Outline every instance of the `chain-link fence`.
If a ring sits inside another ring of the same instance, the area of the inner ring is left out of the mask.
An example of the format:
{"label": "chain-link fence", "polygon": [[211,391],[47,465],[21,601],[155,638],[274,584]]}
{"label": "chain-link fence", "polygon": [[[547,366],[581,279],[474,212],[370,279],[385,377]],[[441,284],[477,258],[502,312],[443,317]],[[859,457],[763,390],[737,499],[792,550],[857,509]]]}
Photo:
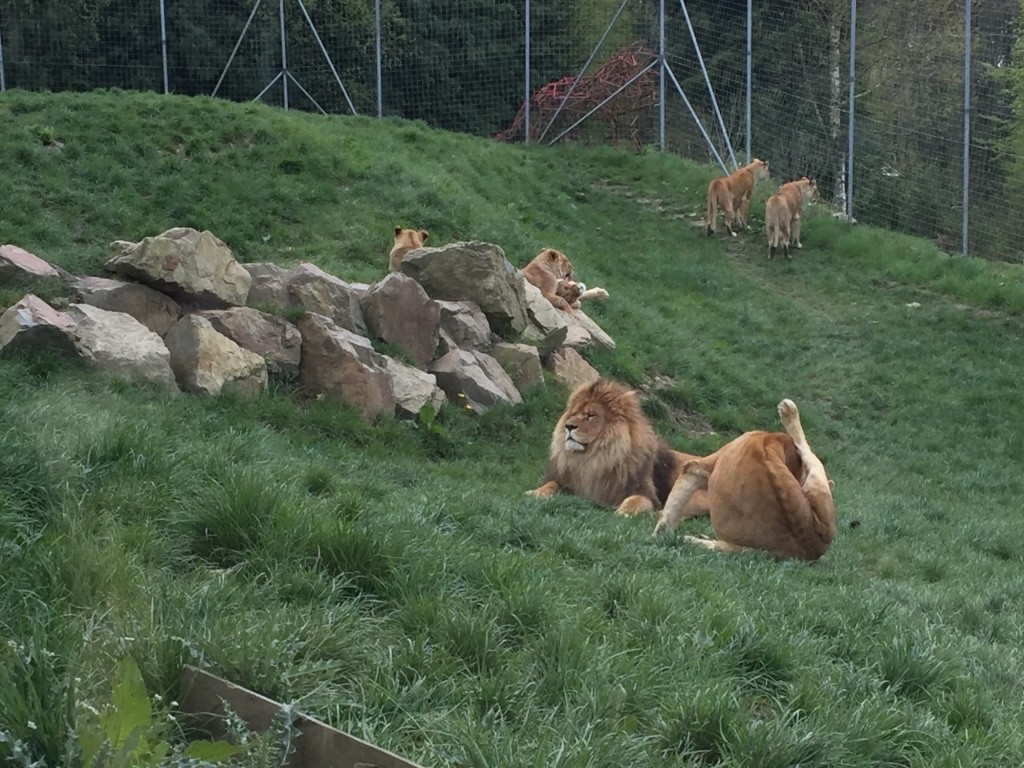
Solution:
{"label": "chain-link fence", "polygon": [[617,143],[627,146],[653,146],[732,169],[753,155],[770,159],[776,180],[812,174],[837,211],[863,222],[933,238],[944,250],[1020,262],[1024,246],[1020,192],[1024,192],[1024,43],[1017,44],[1021,0],[788,0],[770,3],[747,0],[170,0],[0,0],[0,88],[75,90],[111,87],[262,100],[288,108],[421,119],[433,126],[511,141]]}

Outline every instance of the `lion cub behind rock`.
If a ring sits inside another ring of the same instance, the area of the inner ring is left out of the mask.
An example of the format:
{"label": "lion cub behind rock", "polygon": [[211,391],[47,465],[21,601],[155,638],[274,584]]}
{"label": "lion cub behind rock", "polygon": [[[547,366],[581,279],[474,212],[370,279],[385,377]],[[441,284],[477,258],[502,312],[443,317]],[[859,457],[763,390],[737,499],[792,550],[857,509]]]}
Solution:
{"label": "lion cub behind rock", "polygon": [[394,244],[389,257],[389,272],[399,272],[402,260],[407,253],[422,247],[429,234],[427,230],[418,230],[395,227],[394,232]]}
{"label": "lion cub behind rock", "polygon": [[[555,426],[551,441],[547,473],[544,484],[528,493],[538,498],[547,498],[562,490],[585,497],[602,506],[615,508],[619,515],[632,515],[657,509],[663,505],[681,472],[682,466],[697,457],[672,450],[659,438],[644,415],[637,393],[617,382],[600,378],[576,389],[570,397],[565,410]],[[688,499],[679,517],[699,516],[708,512],[705,495],[699,491]]]}
{"label": "lion cub behind rock", "polygon": [[543,250],[521,270],[524,278],[540,290],[541,294],[555,307],[564,311],[572,311],[572,306],[557,293],[559,280],[572,278],[573,266],[566,255],[562,252],[550,247]]}

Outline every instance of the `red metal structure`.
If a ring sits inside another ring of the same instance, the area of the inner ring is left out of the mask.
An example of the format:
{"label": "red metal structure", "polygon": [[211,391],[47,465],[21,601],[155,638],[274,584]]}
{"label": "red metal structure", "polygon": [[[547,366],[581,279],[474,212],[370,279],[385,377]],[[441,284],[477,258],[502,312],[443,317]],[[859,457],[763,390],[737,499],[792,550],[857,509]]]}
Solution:
{"label": "red metal structure", "polygon": [[[564,134],[568,139],[580,139],[584,118],[591,114],[607,125],[613,143],[624,137],[628,138],[638,150],[643,146],[640,120],[656,103],[656,54],[638,40],[617,51],[590,74],[564,77],[547,83],[530,96],[530,142],[537,142],[543,137],[552,141]],[[526,106],[524,101],[510,127],[494,136],[499,141],[511,141],[523,138]]]}

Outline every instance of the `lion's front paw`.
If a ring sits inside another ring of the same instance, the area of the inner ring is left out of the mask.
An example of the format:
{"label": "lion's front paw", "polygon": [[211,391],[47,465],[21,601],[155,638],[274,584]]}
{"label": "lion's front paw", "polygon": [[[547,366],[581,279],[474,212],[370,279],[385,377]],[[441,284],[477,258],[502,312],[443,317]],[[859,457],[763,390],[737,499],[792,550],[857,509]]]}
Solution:
{"label": "lion's front paw", "polygon": [[526,491],[526,495],[541,499],[545,499],[551,497],[558,491],[559,487],[557,483],[552,481],[550,481],[535,489]]}
{"label": "lion's front paw", "polygon": [[797,407],[793,401],[787,398],[781,401],[777,406],[779,415],[782,422],[785,424],[795,419],[799,419],[799,415]]}
{"label": "lion's front paw", "polygon": [[716,549],[716,541],[708,536],[702,535],[688,535],[682,538],[685,542],[703,547],[709,549]]}

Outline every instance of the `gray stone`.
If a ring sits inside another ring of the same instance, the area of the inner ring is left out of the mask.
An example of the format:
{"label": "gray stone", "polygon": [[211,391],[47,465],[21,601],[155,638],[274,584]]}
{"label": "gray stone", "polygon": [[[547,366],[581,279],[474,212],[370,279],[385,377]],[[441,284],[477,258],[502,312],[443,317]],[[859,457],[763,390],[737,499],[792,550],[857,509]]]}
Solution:
{"label": "gray stone", "polygon": [[250,307],[236,307],[224,310],[210,310],[199,313],[210,321],[215,330],[229,338],[243,348],[260,355],[266,362],[268,375],[285,380],[295,379],[299,374],[302,338],[296,326],[282,318]]}
{"label": "gray stone", "polygon": [[104,265],[110,272],[139,281],[168,294],[181,302],[205,308],[216,308],[245,305],[252,280],[248,272],[237,262],[228,246],[210,232],[181,227],[169,230],[155,237],[147,237],[132,248],[118,244]]}
{"label": "gray stone", "polygon": [[168,296],[145,285],[99,277],[82,277],[75,280],[73,287],[79,302],[106,310],[125,313],[131,316],[162,337],[179,320],[180,310],[179,304]]}
{"label": "gray stone", "polygon": [[333,397],[357,409],[365,421],[371,421],[380,414],[393,415],[396,409],[396,399],[391,375],[388,371],[387,358],[373,351],[369,341],[339,326],[328,317],[307,311],[299,320],[297,324],[303,340],[300,373],[300,382],[309,395]]}
{"label": "gray stone", "polygon": [[406,352],[416,365],[424,367],[434,358],[438,345],[441,310],[437,302],[429,298],[426,292],[415,280],[396,272],[388,275],[370,288],[360,302],[365,320],[370,332],[379,339],[394,344]]}
{"label": "gray stone", "polygon": [[563,347],[550,355],[545,361],[545,370],[549,372],[555,381],[572,391],[578,387],[597,379],[601,375],[572,347]]}
{"label": "gray stone", "polygon": [[430,405],[436,413],[447,399],[445,393],[437,384],[436,376],[404,364],[386,356],[386,369],[391,376],[396,402],[396,415],[403,418],[415,418],[424,406]]}
{"label": "gray stone", "polygon": [[88,354],[78,346],[74,321],[66,314],[55,309],[34,294],[27,294],[0,316],[0,351],[7,352],[26,351],[30,352],[42,349],[53,351],[68,357],[79,358]]}
{"label": "gray stone", "polygon": [[160,336],[127,313],[106,310],[89,304],[72,304],[65,314],[75,323],[79,347],[88,350],[91,365],[102,372],[118,376],[135,383],[152,383],[178,392],[178,388],[170,364],[170,353]]}
{"label": "gray stone", "polygon": [[456,349],[433,362],[429,370],[436,376],[438,384],[453,403],[464,404],[471,410],[481,413],[498,403],[521,404],[522,399],[512,380],[493,357],[478,351]]}
{"label": "gray stone", "polygon": [[509,376],[517,389],[522,393],[544,383],[543,369],[540,356],[536,347],[526,344],[518,344],[502,342],[494,345],[490,348],[489,353],[501,366]]}
{"label": "gray stone", "polygon": [[325,316],[333,320],[335,324],[362,336],[367,335],[368,331],[360,305],[360,296],[358,291],[346,282],[325,272],[314,264],[304,262],[291,275],[288,284],[290,306],[303,308],[309,312]]}
{"label": "gray stone", "polygon": [[215,330],[209,320],[197,314],[191,314],[181,319],[165,336],[165,342],[170,353],[171,366],[180,387],[187,392],[216,396],[223,391],[232,391],[251,396],[259,395],[267,386],[267,369],[265,361],[257,354],[244,349],[230,339]]}
{"label": "gray stone", "polygon": [[528,323],[524,283],[521,271],[512,266],[499,246],[482,242],[450,243],[440,248],[420,248],[406,255],[400,266],[401,272],[419,282],[431,298],[449,301],[472,301],[480,307],[493,330],[503,337],[520,334]]}

